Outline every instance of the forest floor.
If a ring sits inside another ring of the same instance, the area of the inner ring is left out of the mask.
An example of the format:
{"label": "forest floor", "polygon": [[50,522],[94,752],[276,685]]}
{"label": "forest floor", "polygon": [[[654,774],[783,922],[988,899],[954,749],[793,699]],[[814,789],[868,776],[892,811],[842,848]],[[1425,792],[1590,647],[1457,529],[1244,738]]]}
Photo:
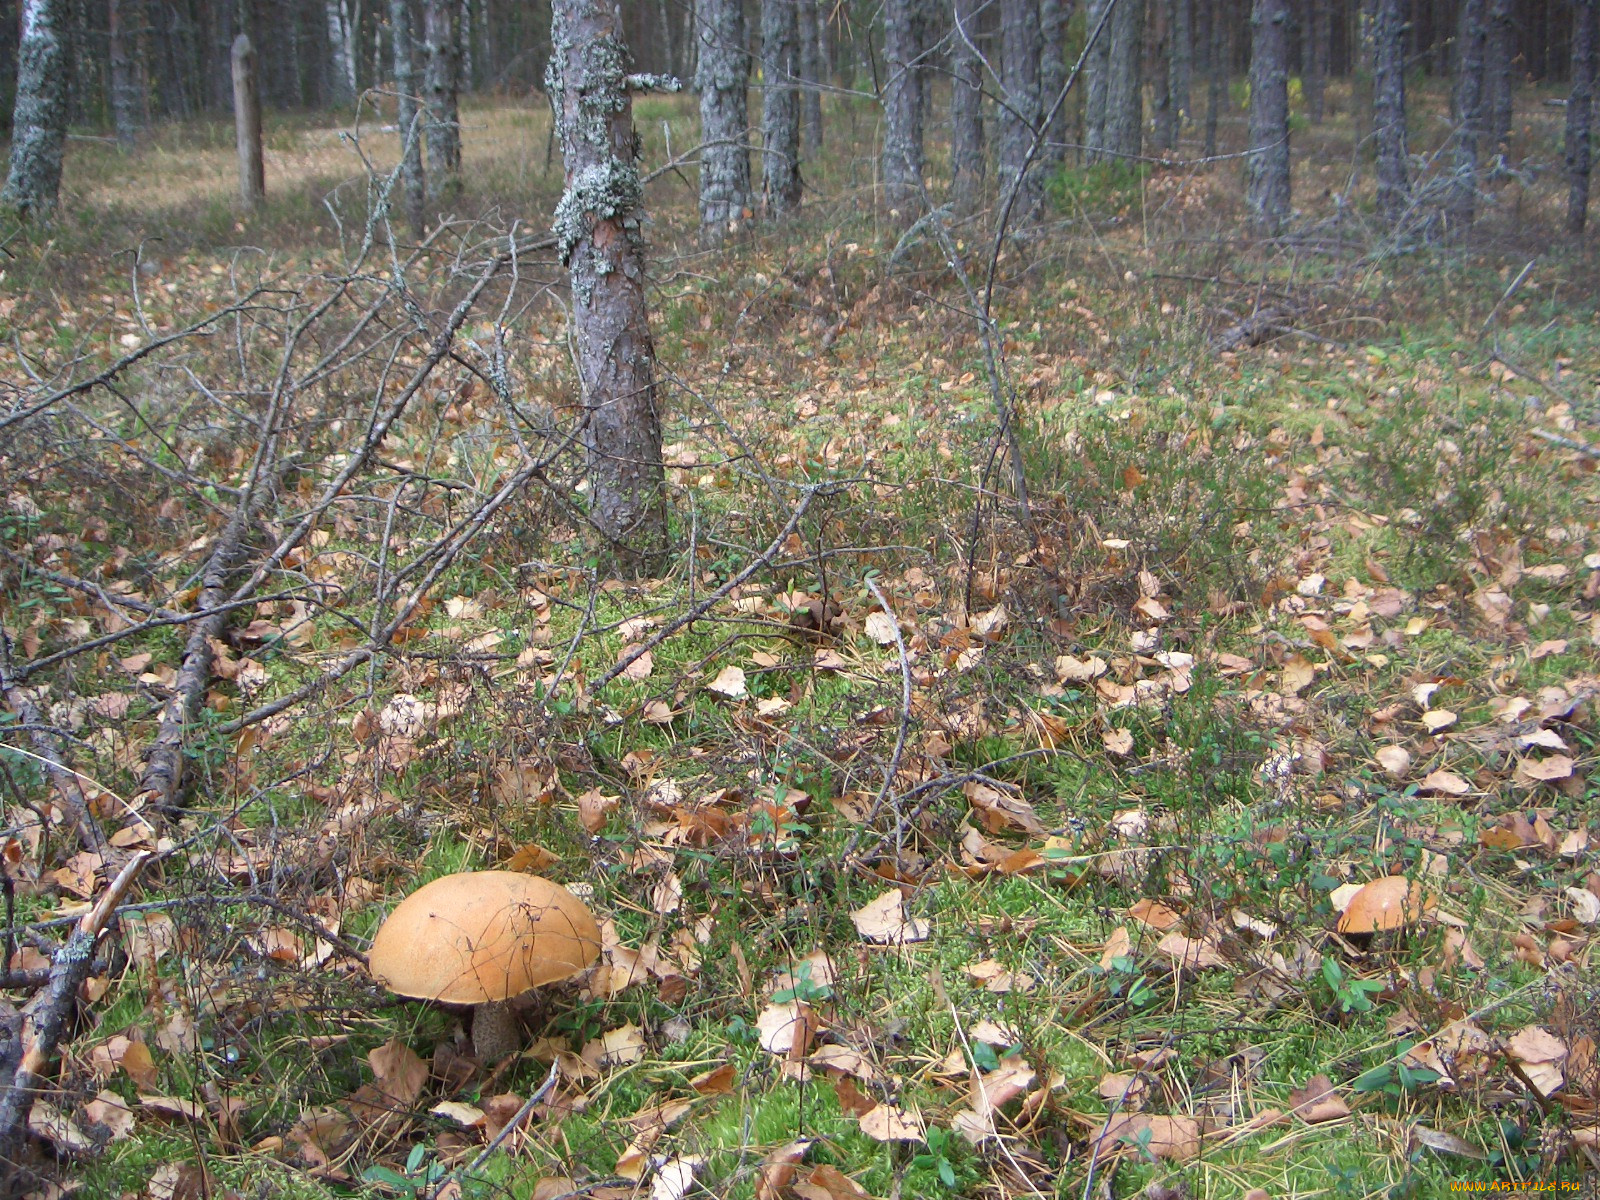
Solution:
{"label": "forest floor", "polygon": [[[130,850],[156,851],[112,961],[91,979],[37,1138],[40,1195],[120,1196],[911,1197],[1429,1197],[1468,1182],[1575,1183],[1600,1152],[1596,706],[1600,685],[1600,331],[1593,252],[1560,242],[1559,110],[1529,108],[1469,246],[1377,232],[1346,94],[1323,127],[1298,127],[1295,234],[1266,244],[1244,239],[1238,162],[1059,174],[1042,225],[992,258],[988,214],[919,241],[873,205],[872,108],[838,101],[805,213],[714,252],[694,248],[692,168],[651,183],[653,301],[678,556],[663,579],[602,578],[559,462],[457,538],[531,450],[558,443],[574,398],[555,264],[528,256],[502,271],[359,477],[318,499],[513,226],[541,235],[559,189],[543,111],[522,103],[469,109],[462,211],[415,254],[358,251],[385,134],[346,138],[329,118],[287,121],[270,132],[267,210],[235,214],[229,130],[172,129],[133,156],[74,143],[62,223],[10,239],[0,371],[22,406],[247,296],[245,307],[148,355],[0,442],[3,614],[34,699],[112,840],[85,849],[19,727],[0,731],[20,969],[36,968]],[[389,997],[357,959],[393,902],[438,874],[493,866],[535,871],[579,890],[603,923],[601,967],[527,1007],[528,1051],[491,1071],[469,1057],[460,1013]],[[119,600],[186,611],[256,451],[249,429],[292,378],[295,453],[247,538],[247,563],[313,510],[319,518],[220,639],[178,813],[142,809],[133,794],[184,653],[182,626],[133,627]],[[1008,449],[969,297],[947,267],[951,249],[994,302],[996,367],[1016,415]],[[693,146],[691,100],[639,104],[648,169]],[[379,654],[334,673],[402,611]],[[556,1081],[521,1127],[504,1127],[548,1076]],[[1442,122],[1419,92],[1418,145]]]}

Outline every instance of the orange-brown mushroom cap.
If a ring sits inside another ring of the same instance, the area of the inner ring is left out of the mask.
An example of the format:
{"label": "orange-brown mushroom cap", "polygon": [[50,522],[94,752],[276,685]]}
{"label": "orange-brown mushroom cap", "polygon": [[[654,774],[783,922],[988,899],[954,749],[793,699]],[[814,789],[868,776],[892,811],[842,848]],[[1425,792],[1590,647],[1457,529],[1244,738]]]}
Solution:
{"label": "orange-brown mushroom cap", "polygon": [[577,975],[597,959],[601,949],[599,928],[586,906],[566,889],[549,880],[517,872],[483,871],[448,875],[432,881],[402,901],[379,928],[368,957],[371,973],[398,995],[453,1004],[474,1005],[504,1001],[530,989]]}

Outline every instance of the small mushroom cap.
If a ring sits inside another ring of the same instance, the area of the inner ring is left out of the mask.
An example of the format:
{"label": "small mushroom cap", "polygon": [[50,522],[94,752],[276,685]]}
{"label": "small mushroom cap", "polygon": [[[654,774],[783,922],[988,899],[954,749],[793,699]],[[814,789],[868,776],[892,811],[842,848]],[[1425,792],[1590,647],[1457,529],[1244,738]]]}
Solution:
{"label": "small mushroom cap", "polygon": [[368,957],[371,973],[398,995],[470,1006],[510,999],[532,988],[572,977],[596,961],[601,949],[599,928],[586,906],[566,889],[544,878],[507,870],[458,873],[435,879],[402,901],[379,928]]}
{"label": "small mushroom cap", "polygon": [[1425,892],[1420,882],[1408,882],[1403,876],[1386,876],[1368,883],[1355,893],[1336,926],[1340,933],[1368,934],[1396,930],[1417,922],[1437,906],[1437,898]]}

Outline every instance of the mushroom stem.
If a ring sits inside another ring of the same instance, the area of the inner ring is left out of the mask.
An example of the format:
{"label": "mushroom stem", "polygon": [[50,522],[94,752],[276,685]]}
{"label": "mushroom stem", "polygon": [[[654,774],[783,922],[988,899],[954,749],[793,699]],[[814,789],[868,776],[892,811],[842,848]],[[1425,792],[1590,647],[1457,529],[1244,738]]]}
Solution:
{"label": "mushroom stem", "polygon": [[521,1041],[515,1015],[509,1001],[480,1003],[473,1011],[471,1034],[474,1050],[480,1061],[491,1066],[517,1051]]}

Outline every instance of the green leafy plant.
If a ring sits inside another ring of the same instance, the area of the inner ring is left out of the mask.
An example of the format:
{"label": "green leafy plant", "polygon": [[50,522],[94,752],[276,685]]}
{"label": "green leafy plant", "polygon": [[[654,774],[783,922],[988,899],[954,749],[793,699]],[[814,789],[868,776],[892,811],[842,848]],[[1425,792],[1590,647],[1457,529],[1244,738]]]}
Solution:
{"label": "green leafy plant", "polygon": [[932,1169],[946,1189],[954,1190],[957,1184],[955,1167],[950,1155],[954,1148],[954,1138],[947,1130],[933,1126],[927,1132],[926,1142],[927,1150],[913,1157],[912,1167]]}
{"label": "green leafy plant", "polygon": [[1347,972],[1337,960],[1330,956],[1323,959],[1322,974],[1344,1013],[1364,1013],[1374,1010],[1372,997],[1383,990],[1385,985],[1382,981],[1362,979]]}

